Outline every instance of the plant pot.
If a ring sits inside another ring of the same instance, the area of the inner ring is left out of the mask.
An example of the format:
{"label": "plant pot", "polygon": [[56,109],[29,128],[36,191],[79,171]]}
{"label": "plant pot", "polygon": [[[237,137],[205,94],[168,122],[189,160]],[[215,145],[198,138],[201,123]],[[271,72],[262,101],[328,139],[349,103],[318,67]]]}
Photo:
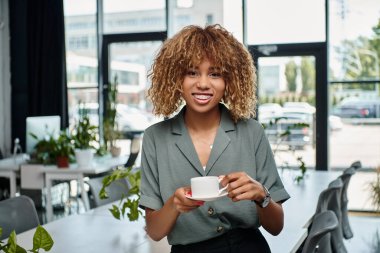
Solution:
{"label": "plant pot", "polygon": [[68,168],[69,166],[69,157],[62,156],[58,156],[57,159],[57,167],[60,168]]}
{"label": "plant pot", "polygon": [[94,156],[92,149],[77,149],[76,151],[75,149],[75,154],[76,160],[78,167],[83,168],[87,168],[92,167],[93,156]]}
{"label": "plant pot", "polygon": [[121,147],[118,147],[112,146],[110,150],[112,157],[119,157],[121,153]]}

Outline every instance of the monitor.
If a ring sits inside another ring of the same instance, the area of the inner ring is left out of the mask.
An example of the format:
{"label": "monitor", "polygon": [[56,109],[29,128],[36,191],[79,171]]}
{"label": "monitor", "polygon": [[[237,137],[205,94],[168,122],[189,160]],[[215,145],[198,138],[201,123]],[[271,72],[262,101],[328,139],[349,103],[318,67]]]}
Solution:
{"label": "monitor", "polygon": [[[26,153],[30,154],[33,153],[34,148],[38,141],[49,135],[58,136],[60,129],[60,116],[39,116],[35,117],[26,117]],[[32,133],[39,139],[37,140],[29,134]]]}

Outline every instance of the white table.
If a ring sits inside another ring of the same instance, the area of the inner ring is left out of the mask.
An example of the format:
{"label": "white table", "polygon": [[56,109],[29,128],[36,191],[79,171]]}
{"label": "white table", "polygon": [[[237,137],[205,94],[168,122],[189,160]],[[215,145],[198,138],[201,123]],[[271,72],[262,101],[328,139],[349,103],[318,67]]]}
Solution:
{"label": "white table", "polygon": [[265,231],[263,228],[260,228],[269,245],[273,253],[282,253],[295,252],[300,246],[307,236],[308,231],[307,229],[315,212],[320,192],[327,189],[329,183],[337,178],[343,172],[331,171],[322,171],[308,170],[306,173],[306,177],[300,184],[296,184],[293,179],[295,175],[299,175],[299,171],[286,170],[282,171],[279,171],[286,190],[287,190],[291,197],[290,199],[283,203],[284,217],[284,227],[282,231],[278,236],[274,236]]}
{"label": "white table", "polygon": [[15,196],[17,187],[16,182],[16,177],[21,165],[27,163],[25,162],[29,159],[28,155],[24,154],[20,154],[14,157],[7,158],[0,160],[0,177],[4,177],[9,178],[10,182],[10,196],[13,197]]}
{"label": "white table", "polygon": [[85,175],[95,175],[100,174],[106,172],[110,170],[114,167],[119,165],[123,165],[126,163],[128,156],[122,156],[115,158],[108,156],[104,157],[96,158],[93,163],[91,167],[86,167],[80,168],[75,164],[71,164],[69,168],[59,168],[54,165],[40,165],[39,170],[44,174],[46,191],[46,215],[48,221],[52,221],[53,213],[52,200],[51,195],[51,191],[53,180],[78,180],[79,186],[81,190],[81,196],[86,210],[89,210],[89,202],[88,195],[85,189],[84,180]]}
{"label": "white table", "polygon": [[[132,253],[161,253],[170,252],[170,247],[167,243],[165,238],[160,242],[155,242],[149,239],[145,231],[145,221],[142,216],[138,221],[132,222],[128,221],[128,219],[120,220],[113,218],[108,210],[113,204],[119,203],[115,202],[89,211],[82,214],[68,216],[50,223],[42,225],[49,233],[54,241],[54,245],[50,252],[59,253],[85,253],[102,252],[123,253],[127,252]],[[17,243],[27,250],[32,248],[34,229],[17,234]]]}

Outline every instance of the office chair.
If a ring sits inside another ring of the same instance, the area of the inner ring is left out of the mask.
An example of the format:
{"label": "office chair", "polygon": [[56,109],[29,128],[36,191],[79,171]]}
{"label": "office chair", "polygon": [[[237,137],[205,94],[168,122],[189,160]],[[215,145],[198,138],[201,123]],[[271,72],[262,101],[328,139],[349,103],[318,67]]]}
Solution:
{"label": "office chair", "polygon": [[15,197],[1,201],[0,202],[0,226],[3,230],[0,240],[7,238],[14,229],[16,233],[21,233],[28,230],[36,227],[40,224],[39,220],[35,206],[33,202],[29,197],[21,195],[22,196]]}
{"label": "office chair", "polygon": [[331,232],[331,236],[326,236],[321,239],[319,243],[319,252],[330,253],[330,252],[341,253],[348,253],[343,242],[343,237],[341,225],[342,218],[341,209],[341,194],[343,183],[341,179],[337,178],[331,182],[325,190],[320,193],[315,214],[316,215],[320,213],[325,211],[330,210],[334,212],[339,222],[339,226]]}
{"label": "office chair", "polygon": [[356,170],[360,169],[361,167],[362,169],[362,165],[360,161],[356,161],[352,163],[350,167],[355,169]]}
{"label": "office chair", "polygon": [[302,253],[308,253],[323,252],[318,250],[317,251],[318,244],[323,237],[328,235],[328,233],[329,233],[338,227],[338,220],[334,212],[330,210],[329,210],[316,214],[313,218],[313,220],[312,225],[302,249]]}
{"label": "office chair", "polygon": [[134,166],[135,163],[140,151],[141,140],[141,136],[134,136],[132,140],[131,141],[130,150],[130,154],[128,159],[125,165],[126,168]]}
{"label": "office chair", "polygon": [[106,188],[106,191],[108,195],[108,199],[100,199],[99,194],[100,191],[103,185],[102,181],[104,177],[96,177],[88,180],[87,183],[89,186],[91,195],[89,196],[90,200],[90,207],[93,208],[110,203],[114,201],[119,200],[125,195],[127,195],[130,187],[128,182],[127,180],[123,178],[116,181],[115,181]]}
{"label": "office chair", "polygon": [[350,180],[352,176],[356,171],[354,167],[350,167],[346,169],[345,169],[343,173],[339,178],[341,178],[343,185],[341,195],[341,209],[342,217],[341,224],[343,236],[346,239],[350,239],[353,237],[353,233],[349,223],[348,212],[348,202],[347,191]]}

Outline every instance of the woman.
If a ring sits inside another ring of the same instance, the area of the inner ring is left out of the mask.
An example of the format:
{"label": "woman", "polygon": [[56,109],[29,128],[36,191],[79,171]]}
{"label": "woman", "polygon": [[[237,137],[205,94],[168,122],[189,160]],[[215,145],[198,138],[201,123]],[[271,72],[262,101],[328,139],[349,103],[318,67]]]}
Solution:
{"label": "woman", "polygon": [[[147,233],[154,240],[159,240],[167,236],[173,252],[270,252],[267,242],[258,229],[259,225],[274,235],[279,234],[283,226],[283,212],[281,203],[289,198],[279,177],[270,146],[261,125],[253,119],[255,105],[256,77],[252,59],[247,49],[219,24],[203,28],[196,26],[187,26],[173,37],[165,42],[155,59],[150,74],[152,85],[148,93],[153,105],[155,114],[169,117],[183,106],[178,114],[171,118],[150,127],[144,133],[142,153],[142,172],[140,205],[145,208]],[[227,187],[228,195],[214,201],[206,202],[188,199],[190,179],[199,176],[220,176],[222,185]]]}

